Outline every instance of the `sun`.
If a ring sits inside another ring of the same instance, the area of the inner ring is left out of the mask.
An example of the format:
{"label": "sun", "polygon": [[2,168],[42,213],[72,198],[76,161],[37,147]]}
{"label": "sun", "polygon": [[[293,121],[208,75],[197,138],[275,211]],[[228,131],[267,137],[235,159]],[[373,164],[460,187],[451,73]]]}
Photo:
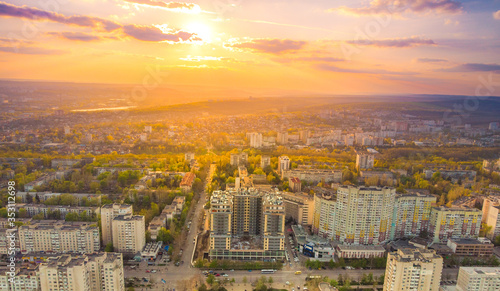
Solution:
{"label": "sun", "polygon": [[189,32],[194,33],[199,37],[201,38],[203,42],[211,42],[212,36],[212,31],[210,27],[204,23],[198,22],[194,22],[187,25],[186,26],[186,30]]}

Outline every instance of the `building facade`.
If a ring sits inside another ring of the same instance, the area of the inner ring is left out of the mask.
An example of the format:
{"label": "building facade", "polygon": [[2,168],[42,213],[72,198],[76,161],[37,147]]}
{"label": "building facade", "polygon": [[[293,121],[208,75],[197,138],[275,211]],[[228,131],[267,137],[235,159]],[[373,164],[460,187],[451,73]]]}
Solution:
{"label": "building facade", "polygon": [[460,267],[457,281],[456,290],[459,291],[496,291],[500,290],[500,267]]}
{"label": "building facade", "polygon": [[86,222],[72,222],[47,220],[43,221],[33,222],[28,225],[19,226],[18,232],[20,249],[21,253],[46,252],[63,253],[70,252],[91,253],[99,251],[100,247],[99,229],[97,225]]}
{"label": "building facade", "polygon": [[485,236],[493,241],[500,233],[500,197],[491,196],[484,199],[483,203],[482,214],[482,222],[492,227],[491,231]]}
{"label": "building facade", "polygon": [[363,152],[357,152],[356,159],[356,168],[359,169],[370,169],[374,167],[374,164],[375,156],[373,153]]}
{"label": "building facade", "polygon": [[114,251],[122,253],[135,254],[143,249],[146,243],[145,236],[145,217],[137,215],[132,215],[120,215],[114,218],[112,222],[113,239],[113,243]]}
{"label": "building facade", "polygon": [[340,186],[337,191],[337,199],[334,222],[334,240],[344,244],[365,245],[370,245],[379,244],[389,239],[396,193],[395,188],[385,187],[381,188],[375,187],[362,187]]}
{"label": "building facade", "polygon": [[436,196],[417,194],[412,194],[408,195],[397,195],[395,201],[392,221],[391,234],[390,239],[392,240],[400,238],[417,236],[422,232],[428,230],[430,225],[430,215],[432,207],[435,206],[436,200]]}
{"label": "building facade", "polygon": [[285,205],[279,192],[258,190],[254,188],[244,189],[240,188],[236,190],[214,191],[210,201],[210,246],[209,255],[210,259],[227,260],[262,260],[283,259],[285,246]]}
{"label": "building facade", "polygon": [[313,228],[313,232],[318,235],[325,238],[333,238],[335,231],[336,200],[336,196],[332,195],[320,194],[314,195],[314,203]]}
{"label": "building facade", "polygon": [[448,239],[469,238],[476,238],[478,237],[481,224],[482,214],[480,210],[474,208],[460,207],[453,208],[443,207],[433,207],[431,213],[429,233],[433,238],[433,242],[438,243],[447,243]]}
{"label": "building facade", "polygon": [[132,205],[120,204],[109,204],[101,206],[101,222],[102,240],[104,246],[108,244],[113,242],[112,222],[114,218],[120,215],[129,215],[133,214],[133,210]]}
{"label": "building facade", "polygon": [[411,291],[415,290],[438,291],[440,284],[443,265],[443,261],[442,257],[438,256],[434,251],[425,249],[401,249],[396,252],[389,253],[386,267],[384,287],[383,291]]}
{"label": "building facade", "polygon": [[41,290],[88,291],[112,291],[116,290],[121,291],[125,290],[123,266],[123,259],[121,254],[113,253],[98,253],[86,256],[77,256],[65,255],[50,258],[45,262],[40,264],[39,277]]}
{"label": "building facade", "polygon": [[313,225],[314,210],[315,208],[314,197],[302,192],[297,193],[283,192],[282,196],[285,207],[286,219],[293,218],[298,224],[305,225]]}
{"label": "building facade", "polygon": [[280,156],[278,159],[278,172],[282,177],[284,172],[290,169],[291,165],[290,160],[288,156]]}

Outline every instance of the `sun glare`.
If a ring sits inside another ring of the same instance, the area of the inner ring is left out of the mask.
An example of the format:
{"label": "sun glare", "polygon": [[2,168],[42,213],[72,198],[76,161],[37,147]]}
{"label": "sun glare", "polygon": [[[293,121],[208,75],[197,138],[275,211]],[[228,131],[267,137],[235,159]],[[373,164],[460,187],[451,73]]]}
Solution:
{"label": "sun glare", "polygon": [[192,22],[194,23],[190,23],[186,26],[186,30],[189,32],[195,33],[197,36],[201,38],[203,42],[211,42],[212,36],[212,32],[210,26],[206,25],[206,24],[198,22]]}

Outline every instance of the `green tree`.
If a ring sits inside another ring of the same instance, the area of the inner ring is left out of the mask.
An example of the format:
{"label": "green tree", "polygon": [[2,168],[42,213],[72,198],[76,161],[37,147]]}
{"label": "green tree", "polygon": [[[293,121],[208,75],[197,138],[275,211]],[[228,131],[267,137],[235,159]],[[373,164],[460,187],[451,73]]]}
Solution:
{"label": "green tree", "polygon": [[206,280],[207,284],[211,285],[213,284],[215,280],[215,276],[211,274],[208,275]]}
{"label": "green tree", "polygon": [[500,246],[500,235],[499,235],[497,236],[496,236],[494,240],[494,244],[497,246]]}
{"label": "green tree", "polygon": [[195,263],[195,267],[197,268],[201,268],[204,267],[204,261],[202,259],[198,259]]}
{"label": "green tree", "polygon": [[108,252],[113,252],[114,250],[113,243],[109,242],[111,243],[109,243],[105,246],[105,250],[103,251]]}
{"label": "green tree", "polygon": [[79,220],[79,216],[78,213],[74,212],[70,212],[66,214],[65,219],[67,221],[77,221]]}

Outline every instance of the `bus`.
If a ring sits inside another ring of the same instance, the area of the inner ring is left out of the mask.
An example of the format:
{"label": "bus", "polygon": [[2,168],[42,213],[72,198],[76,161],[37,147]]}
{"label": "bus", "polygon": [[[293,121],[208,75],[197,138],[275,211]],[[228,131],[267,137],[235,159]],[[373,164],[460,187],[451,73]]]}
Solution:
{"label": "bus", "polygon": [[271,269],[262,269],[261,272],[263,274],[271,274],[275,273],[275,270]]}
{"label": "bus", "polygon": [[306,281],[308,281],[316,279],[322,279],[322,276],[320,275],[310,275],[306,277]]}

